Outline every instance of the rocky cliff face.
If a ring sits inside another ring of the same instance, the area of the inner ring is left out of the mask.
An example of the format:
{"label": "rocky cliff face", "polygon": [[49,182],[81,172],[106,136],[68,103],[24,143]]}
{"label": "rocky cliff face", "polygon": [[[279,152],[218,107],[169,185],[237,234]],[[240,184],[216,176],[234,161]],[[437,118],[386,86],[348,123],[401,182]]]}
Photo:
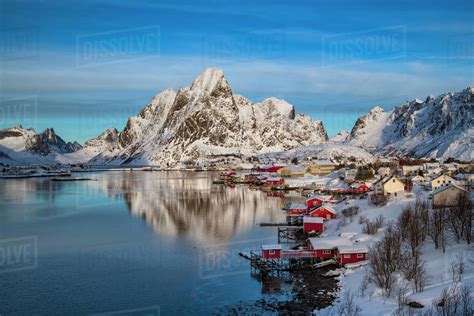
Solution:
{"label": "rocky cliff face", "polygon": [[423,101],[416,99],[397,107],[392,111],[388,113],[379,108],[375,108],[368,114],[358,119],[352,131],[347,143],[360,146],[371,147],[382,153],[422,157],[439,157],[446,158],[451,157],[463,160],[474,160],[474,88],[470,87],[458,93],[446,93],[437,97],[429,96]]}
{"label": "rocky cliff face", "polygon": [[119,133],[117,142],[109,151],[100,153],[91,162],[118,164],[173,164],[191,159],[203,158],[207,156],[224,154],[247,155],[269,151],[290,149],[297,146],[314,144],[327,141],[327,136],[322,123],[300,114],[295,115],[295,107],[283,100],[272,98],[254,104],[249,100],[239,95],[234,95],[222,71],[214,68],[208,68],[187,88],[182,88],[177,91],[166,90],[159,94],[135,117],[129,119],[123,131]]}

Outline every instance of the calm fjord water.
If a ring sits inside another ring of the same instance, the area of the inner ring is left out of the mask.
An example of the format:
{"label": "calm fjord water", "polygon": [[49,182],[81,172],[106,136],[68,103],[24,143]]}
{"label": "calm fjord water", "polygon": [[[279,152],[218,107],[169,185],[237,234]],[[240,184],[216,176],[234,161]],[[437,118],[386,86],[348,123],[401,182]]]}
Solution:
{"label": "calm fjord water", "polygon": [[134,311],[151,314],[209,314],[226,305],[234,305],[240,302],[251,302],[270,294],[262,294],[262,285],[250,277],[249,262],[237,255],[241,251],[258,248],[261,244],[277,242],[275,229],[257,226],[262,221],[282,221],[284,216],[280,209],[282,201],[276,198],[269,198],[262,192],[238,186],[234,188],[212,185],[212,173],[114,171],[86,175],[99,181],[55,182],[47,178],[0,180],[0,315],[25,314],[31,315],[119,313],[125,311]]}

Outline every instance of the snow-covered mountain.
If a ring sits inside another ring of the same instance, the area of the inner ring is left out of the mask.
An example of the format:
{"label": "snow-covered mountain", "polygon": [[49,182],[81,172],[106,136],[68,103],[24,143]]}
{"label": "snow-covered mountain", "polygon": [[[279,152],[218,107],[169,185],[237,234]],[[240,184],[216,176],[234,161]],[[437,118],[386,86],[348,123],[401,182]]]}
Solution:
{"label": "snow-covered mountain", "polygon": [[450,157],[470,161],[474,160],[474,86],[457,93],[447,93],[436,97],[428,96],[425,101],[417,99],[406,103],[389,112],[385,112],[381,107],[375,107],[366,115],[359,118],[352,130],[350,136],[346,141],[347,144],[368,148],[372,148],[381,153],[402,155],[418,157],[439,157],[446,158]]}
{"label": "snow-covered mountain", "polygon": [[24,128],[20,125],[12,127],[0,130],[0,162],[4,164],[14,165],[21,164],[37,164],[63,162],[70,162],[75,159],[70,159],[66,156],[83,148],[78,142],[66,142],[56,134],[53,128],[48,128],[39,134],[33,128]]}
{"label": "snow-covered mountain", "polygon": [[348,138],[350,134],[347,130],[342,130],[339,132],[333,137],[330,140],[331,143],[345,143]]}
{"label": "snow-covered mountain", "polygon": [[135,117],[129,118],[125,128],[118,135],[118,142],[92,159],[91,163],[124,164],[140,165],[151,164],[173,164],[177,162],[209,156],[226,154],[245,155],[274,151],[288,150],[299,146],[319,143],[328,141],[326,132],[321,121],[315,121],[303,114],[295,114],[294,106],[283,100],[272,98],[254,104],[243,96],[233,94],[222,70],[214,68],[208,68],[192,82],[190,87],[180,89],[176,92],[170,89],[166,90],[155,96],[147,106]]}

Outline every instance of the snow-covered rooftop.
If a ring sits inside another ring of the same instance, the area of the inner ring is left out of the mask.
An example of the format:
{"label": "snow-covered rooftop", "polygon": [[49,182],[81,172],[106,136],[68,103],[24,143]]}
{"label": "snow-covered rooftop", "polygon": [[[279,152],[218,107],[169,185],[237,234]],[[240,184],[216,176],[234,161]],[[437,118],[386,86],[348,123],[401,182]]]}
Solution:
{"label": "snow-covered rooftop", "polygon": [[313,237],[315,238],[310,238],[308,239],[314,249],[332,249],[341,246],[350,246],[353,244],[349,239],[342,237]]}
{"label": "snow-covered rooftop", "polygon": [[282,246],[280,245],[262,245],[261,248],[263,250],[281,250],[282,248]]}
{"label": "snow-covered rooftop", "polygon": [[338,246],[337,248],[339,252],[339,253],[343,254],[356,253],[368,253],[368,248],[364,246],[358,245],[347,245],[345,246]]}

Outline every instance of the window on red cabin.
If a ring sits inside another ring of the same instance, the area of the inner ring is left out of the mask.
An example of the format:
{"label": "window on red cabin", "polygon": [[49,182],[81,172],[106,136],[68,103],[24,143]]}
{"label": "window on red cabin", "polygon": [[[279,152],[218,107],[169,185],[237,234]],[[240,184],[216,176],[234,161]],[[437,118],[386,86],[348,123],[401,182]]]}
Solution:
{"label": "window on red cabin", "polygon": [[343,257],[344,258],[348,259],[351,258],[351,254],[344,254]]}
{"label": "window on red cabin", "polygon": [[331,250],[323,250],[323,254],[331,254]]}
{"label": "window on red cabin", "polygon": [[364,258],[364,254],[357,254],[357,258]]}
{"label": "window on red cabin", "polygon": [[275,254],[275,250],[270,250],[269,253],[270,255],[274,255]]}

